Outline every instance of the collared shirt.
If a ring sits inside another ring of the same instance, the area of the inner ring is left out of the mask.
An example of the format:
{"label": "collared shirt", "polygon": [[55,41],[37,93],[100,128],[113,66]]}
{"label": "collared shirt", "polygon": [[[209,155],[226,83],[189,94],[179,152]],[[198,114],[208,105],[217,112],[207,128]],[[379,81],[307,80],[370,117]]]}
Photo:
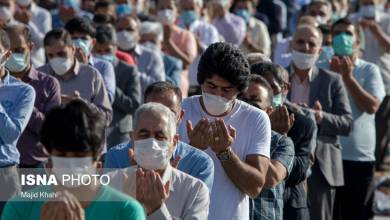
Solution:
{"label": "collared shirt", "polygon": [[[285,181],[283,180],[277,185],[269,189],[264,188],[259,196],[253,200],[253,205],[251,215],[252,215],[251,220],[276,220],[283,219],[283,197],[285,185]],[[293,165],[294,153],[294,145],[291,139],[283,135],[279,134],[275,132],[272,132],[271,141],[271,159],[276,160],[282,164],[286,169],[287,173],[286,180],[291,170]]]}
{"label": "collared shirt", "polygon": [[[262,49],[263,54],[269,57],[271,54],[271,41],[267,26],[260,20],[254,17],[251,17],[248,23],[247,28],[247,32],[249,32],[251,36],[253,41],[258,47]],[[254,52],[244,44],[241,44],[240,49],[245,53],[249,53]]]}
{"label": "collared shirt", "polygon": [[[179,141],[173,156],[173,159],[178,156],[180,157],[180,161],[177,168],[182,171],[190,175],[203,181],[208,187],[211,192],[214,176],[214,165],[212,159],[206,153],[180,141]],[[132,147],[130,143],[124,143],[109,149],[105,156],[105,161],[104,168],[123,168],[131,166],[128,155],[128,150]]]}
{"label": "collared shirt", "polygon": [[217,29],[219,33],[223,36],[226,41],[235,45],[238,46],[243,42],[246,34],[246,26],[245,22],[242,18],[238,16],[228,12],[224,17],[214,19],[212,23]]}
{"label": "collared shirt", "polygon": [[[174,44],[184,53],[189,56],[190,62],[194,60],[197,55],[197,44],[194,35],[189,31],[181,28],[177,26],[174,26],[172,30],[171,40],[176,43]],[[172,56],[176,55],[171,53],[170,52],[170,51],[163,51]]]}
{"label": "collared shirt", "polygon": [[309,75],[303,82],[297,74],[292,74],[291,79],[291,101],[298,104],[304,103],[309,104],[310,90],[310,84],[312,76],[312,70],[309,71]]}
{"label": "collared shirt", "polygon": [[35,92],[33,88],[9,75],[8,71],[5,70],[7,74],[0,84],[0,167],[5,167],[18,164],[20,155],[16,146],[19,138],[26,126],[33,110],[35,98]]}
{"label": "collared shirt", "polygon": [[[362,59],[374,63],[378,65],[380,69],[384,83],[387,96],[390,95],[390,51],[383,47],[379,40],[372,32],[369,28],[365,28],[367,29],[363,29],[364,36],[364,40],[362,48],[364,48],[363,56]],[[377,23],[387,36],[390,36],[390,15],[389,15],[378,10],[376,14],[375,20]],[[360,13],[355,13],[350,16],[350,19],[355,22],[358,22],[362,17]]]}
{"label": "collared shirt", "polygon": [[[201,181],[191,176],[172,167],[168,164],[167,168],[166,168],[162,177],[163,184],[167,184],[169,180],[169,196],[159,209],[148,215],[147,220],[168,220],[172,219],[195,220],[206,220],[208,217],[210,198],[209,197],[209,192],[206,185]],[[119,190],[125,192],[135,198],[136,196],[136,166],[108,173],[111,177],[110,185]],[[128,180],[125,184],[123,172],[128,176]]]}
{"label": "collared shirt", "polygon": [[45,114],[52,108],[61,104],[61,95],[59,83],[57,79],[44,73],[40,72],[33,68],[30,71],[22,80],[26,83],[30,85],[34,88],[36,95],[35,103],[30,120],[25,130],[19,140],[17,146],[21,156],[20,159],[20,164],[25,165],[35,165],[46,160],[48,156],[39,140],[41,127],[45,118]]}
{"label": "collared shirt", "polygon": [[116,85],[115,73],[114,68],[112,64],[104,60],[93,57],[91,57],[89,64],[96,68],[100,73],[104,82],[105,88],[106,88],[108,97],[111,103],[115,102],[114,101]]}
{"label": "collared shirt", "polygon": [[76,64],[75,65],[73,75],[70,79],[65,80],[56,74],[55,73],[49,64],[47,64],[39,68],[37,70],[56,77],[60,84],[62,94],[65,95],[73,96],[75,91],[79,92],[81,98],[95,105],[105,116],[107,120],[107,125],[111,122],[112,116],[112,108],[110,103],[108,97],[101,74],[93,66],[81,64],[75,59]]}
{"label": "collared shirt", "polygon": [[159,53],[151,50],[141,45],[137,45],[134,51],[134,54],[139,72],[140,72],[141,82],[141,91],[144,92],[149,85],[155,82],[161,81],[165,81],[165,76],[164,65],[163,60]]}
{"label": "collared shirt", "polygon": [[[353,119],[353,128],[348,137],[341,136],[342,154],[344,160],[355,161],[375,161],[375,139],[376,135],[375,118],[375,114],[369,114],[361,111],[351,94],[349,92],[349,98],[351,106]],[[381,103],[385,95],[384,85],[381,76],[379,68],[375,64],[367,62],[358,58],[355,62],[355,66],[353,72],[354,77],[363,88],[367,92],[378,99]]]}

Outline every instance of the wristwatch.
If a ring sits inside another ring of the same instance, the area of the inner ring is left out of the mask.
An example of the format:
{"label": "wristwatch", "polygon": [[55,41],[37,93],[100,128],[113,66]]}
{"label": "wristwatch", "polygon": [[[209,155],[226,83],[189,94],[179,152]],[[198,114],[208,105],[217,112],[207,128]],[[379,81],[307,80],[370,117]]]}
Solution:
{"label": "wristwatch", "polygon": [[224,161],[229,161],[231,158],[231,149],[229,146],[228,148],[216,154],[217,158],[221,161],[223,162]]}

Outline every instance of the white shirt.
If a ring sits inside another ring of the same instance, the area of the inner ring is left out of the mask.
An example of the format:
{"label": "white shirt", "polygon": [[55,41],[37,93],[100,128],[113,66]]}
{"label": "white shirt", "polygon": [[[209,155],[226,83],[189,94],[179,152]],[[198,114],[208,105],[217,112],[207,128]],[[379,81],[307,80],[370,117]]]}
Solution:
{"label": "white shirt", "polygon": [[[237,132],[237,136],[231,147],[234,153],[244,162],[248,155],[262,155],[269,158],[270,154],[270,143],[271,131],[270,122],[266,113],[240,100],[236,100],[232,111],[227,115],[223,119],[226,125],[230,125],[235,128]],[[245,220],[249,219],[249,197],[238,189],[230,179],[213,151],[209,148],[205,152],[209,154],[213,160],[215,168],[214,177],[214,183],[211,194],[211,198],[209,220]],[[200,104],[200,96],[194,96],[188,98],[183,101],[182,107],[185,112],[183,120],[179,127],[179,133],[182,141],[188,143],[189,141],[186,128],[186,121],[190,120],[194,127],[202,118],[215,119],[215,118],[207,114],[202,108]]]}
{"label": "white shirt", "polygon": [[[380,43],[375,35],[368,29],[363,29],[364,35],[364,40],[363,45],[364,51],[362,59],[376,64],[379,66],[385,86],[386,94],[390,96],[390,51],[386,51],[384,47]],[[390,17],[388,14],[378,11],[376,15],[375,20],[386,34],[386,35],[390,36]],[[350,20],[354,22],[358,22],[362,17],[359,13],[355,13],[350,16]]]}
{"label": "white shirt", "polygon": [[[195,178],[168,165],[162,177],[162,180],[165,185],[169,179],[170,189],[169,196],[160,208],[147,217],[148,220],[169,220],[173,219],[192,220],[204,220],[208,217],[210,198],[208,188],[202,181]],[[136,198],[136,166],[114,171],[108,174],[110,177],[110,185],[115,188],[135,198]],[[124,180],[124,172],[129,179],[125,184]]]}
{"label": "white shirt", "polygon": [[35,44],[32,53],[31,60],[34,67],[39,67],[45,64],[45,57],[43,45],[43,40],[46,33],[52,29],[52,17],[49,11],[36,5],[36,3],[32,2],[30,10],[32,14],[32,18],[28,24],[29,28],[30,27],[32,38]]}

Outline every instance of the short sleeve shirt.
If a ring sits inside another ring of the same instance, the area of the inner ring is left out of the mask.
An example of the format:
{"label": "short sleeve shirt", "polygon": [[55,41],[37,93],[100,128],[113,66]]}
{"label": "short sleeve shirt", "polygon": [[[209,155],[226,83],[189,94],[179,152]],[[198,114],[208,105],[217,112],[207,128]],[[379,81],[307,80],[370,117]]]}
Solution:
{"label": "short sleeve shirt", "polygon": [[[270,122],[266,113],[246,103],[239,100],[235,100],[233,110],[227,115],[223,117],[225,124],[234,127],[237,132],[236,138],[232,145],[233,152],[244,162],[248,155],[261,155],[268,158],[270,157],[270,147],[271,131]],[[215,153],[210,148],[205,151],[213,159],[215,168],[213,189],[211,193],[211,199],[209,219],[231,219],[244,220],[249,219],[249,197],[238,189],[228,177]],[[200,105],[200,96],[193,96],[184,100],[182,105],[185,115],[179,127],[179,133],[182,141],[188,143],[189,141],[186,128],[186,121],[190,120],[194,126],[203,118],[214,120],[215,118],[207,114]]]}

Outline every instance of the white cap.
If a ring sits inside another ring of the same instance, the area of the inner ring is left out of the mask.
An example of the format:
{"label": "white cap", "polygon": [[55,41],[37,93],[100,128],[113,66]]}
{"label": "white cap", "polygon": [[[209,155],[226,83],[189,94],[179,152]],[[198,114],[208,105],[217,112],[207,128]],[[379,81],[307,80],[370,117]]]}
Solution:
{"label": "white cap", "polygon": [[16,3],[19,5],[23,6],[27,6],[31,4],[32,0],[16,0]]}

